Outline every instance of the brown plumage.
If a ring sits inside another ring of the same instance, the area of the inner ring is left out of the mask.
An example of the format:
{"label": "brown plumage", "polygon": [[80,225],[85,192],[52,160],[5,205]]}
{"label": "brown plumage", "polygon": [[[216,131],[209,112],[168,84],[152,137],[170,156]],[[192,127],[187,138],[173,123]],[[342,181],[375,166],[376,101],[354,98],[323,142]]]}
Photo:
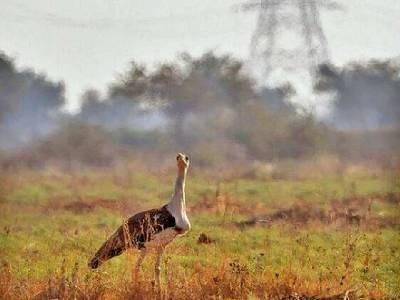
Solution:
{"label": "brown plumage", "polygon": [[103,262],[121,254],[126,250],[131,247],[139,249],[142,249],[146,247],[146,243],[151,241],[156,235],[169,228],[174,228],[179,234],[179,228],[175,228],[175,219],[167,209],[166,205],[159,209],[153,209],[139,213],[127,219],[100,248],[89,262],[89,266],[93,269],[98,268]]}

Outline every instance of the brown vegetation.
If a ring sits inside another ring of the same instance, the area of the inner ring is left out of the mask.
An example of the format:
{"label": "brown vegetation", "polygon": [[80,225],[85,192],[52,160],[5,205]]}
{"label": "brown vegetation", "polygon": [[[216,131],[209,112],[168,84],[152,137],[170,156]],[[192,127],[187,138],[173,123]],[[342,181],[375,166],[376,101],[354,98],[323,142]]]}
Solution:
{"label": "brown vegetation", "polygon": [[[274,212],[262,215],[260,214],[254,215],[254,210],[249,214],[251,218],[238,222],[234,222],[239,228],[243,228],[247,226],[264,225],[269,225],[276,222],[285,222],[285,224],[302,225],[312,222],[319,222],[341,227],[346,226],[362,226],[370,229],[375,228],[393,227],[400,228],[400,221],[393,217],[389,216],[382,216],[371,214],[371,206],[373,201],[393,201],[398,198],[397,194],[390,193],[386,196],[372,197],[354,197],[337,200],[338,199],[331,200],[328,209],[323,209],[308,201],[302,200],[298,200],[295,204],[288,208],[278,209]],[[237,210],[244,214],[246,210]],[[264,206],[264,211],[270,210]],[[210,212],[216,211],[211,208]],[[234,206],[238,207],[238,203]]]}
{"label": "brown vegetation", "polygon": [[164,287],[160,295],[156,290],[153,281],[146,277],[138,281],[128,280],[117,286],[110,285],[101,273],[97,272],[82,276],[77,264],[71,272],[67,272],[64,266],[46,282],[18,282],[13,279],[8,264],[2,264],[0,275],[0,299],[33,299],[37,300],[48,299],[130,299],[134,300],[157,299],[213,299],[217,297],[223,299],[248,299],[249,294],[259,299],[305,299],[309,300],[314,299],[336,300],[343,299],[359,299],[364,297],[371,298],[378,298],[383,295],[378,291],[371,290],[368,295],[362,295],[356,290],[342,284],[337,288],[332,289],[332,282],[322,278],[317,282],[310,281],[290,272],[284,274],[264,272],[252,277],[246,265],[236,260],[221,263],[217,268],[213,268],[197,265],[191,274],[182,273],[170,265],[165,272]]}

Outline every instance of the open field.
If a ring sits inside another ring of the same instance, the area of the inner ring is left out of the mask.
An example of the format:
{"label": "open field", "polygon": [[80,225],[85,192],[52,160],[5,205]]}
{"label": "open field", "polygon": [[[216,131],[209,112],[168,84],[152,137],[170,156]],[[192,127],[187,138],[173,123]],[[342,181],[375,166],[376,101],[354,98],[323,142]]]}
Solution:
{"label": "open field", "polygon": [[[328,297],[348,292],[351,300],[362,296],[372,298],[400,298],[400,193],[399,176],[388,173],[370,174],[354,173],[303,178],[265,178],[251,174],[242,174],[225,178],[209,177],[199,172],[189,172],[186,195],[192,229],[187,235],[176,240],[167,248],[162,271],[162,296],[166,299],[260,299],[275,298],[296,299],[296,295]],[[121,223],[124,218],[143,209],[159,206],[167,201],[172,191],[174,174],[127,170],[122,172],[110,170],[73,173],[21,171],[1,173],[0,186],[0,299],[151,299],[155,297],[152,280],[153,257],[146,258],[141,282],[132,282],[131,275],[137,252],[133,251],[110,260],[95,272],[88,269],[87,262],[101,244]]]}

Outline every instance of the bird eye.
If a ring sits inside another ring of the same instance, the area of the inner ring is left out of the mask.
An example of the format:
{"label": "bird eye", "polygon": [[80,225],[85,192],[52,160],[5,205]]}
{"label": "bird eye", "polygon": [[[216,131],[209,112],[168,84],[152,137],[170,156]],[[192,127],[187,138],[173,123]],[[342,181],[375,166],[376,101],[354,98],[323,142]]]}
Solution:
{"label": "bird eye", "polygon": [[187,156],[185,156],[185,160],[188,161],[189,161],[189,157]]}
{"label": "bird eye", "polygon": [[179,154],[176,158],[176,160],[179,160],[179,156],[180,158]]}

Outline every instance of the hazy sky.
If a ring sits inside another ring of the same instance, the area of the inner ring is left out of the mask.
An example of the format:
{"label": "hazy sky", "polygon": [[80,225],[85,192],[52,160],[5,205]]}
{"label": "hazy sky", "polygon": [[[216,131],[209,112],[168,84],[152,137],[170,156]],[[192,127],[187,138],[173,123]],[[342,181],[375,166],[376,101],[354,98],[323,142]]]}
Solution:
{"label": "hazy sky", "polygon": [[[127,69],[129,61],[133,59],[145,63],[152,63],[174,58],[178,52],[187,51],[196,55],[211,49],[223,53],[227,52],[241,58],[247,58],[250,38],[255,25],[257,14],[237,12],[234,5],[247,1],[219,0],[83,0],[0,0],[0,50],[16,58],[17,66],[32,67],[36,70],[47,74],[52,78],[66,82],[70,108],[76,108],[80,94],[87,88],[93,87],[102,90],[120,73]],[[339,0],[345,7],[345,11],[322,13],[322,20],[329,44],[332,61],[338,64],[357,59],[398,57],[400,53],[400,0]]]}

